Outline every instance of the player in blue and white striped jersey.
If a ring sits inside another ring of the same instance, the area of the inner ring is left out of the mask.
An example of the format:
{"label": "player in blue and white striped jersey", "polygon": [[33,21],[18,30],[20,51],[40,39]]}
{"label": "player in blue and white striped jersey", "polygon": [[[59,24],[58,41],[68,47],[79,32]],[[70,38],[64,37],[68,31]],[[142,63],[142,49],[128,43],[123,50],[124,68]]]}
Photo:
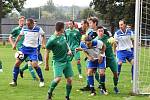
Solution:
{"label": "player in blue and white striped jersey", "polygon": [[126,28],[126,24],[125,20],[120,20],[119,23],[119,28],[120,28],[119,30],[115,32],[114,37],[116,41],[116,49],[115,49],[117,54],[115,55],[117,55],[118,63],[118,75],[120,75],[122,63],[125,63],[127,59],[129,61],[132,66],[131,73],[132,71],[132,80],[133,78],[133,61],[134,57],[133,50],[133,40],[134,36],[133,31],[129,30],[131,29]]}
{"label": "player in blue and white striped jersey", "polygon": [[[30,18],[28,20],[27,18],[26,25],[28,26],[23,27],[13,46],[13,49],[16,49],[16,45],[19,40],[20,40],[23,35],[24,35],[24,39],[22,48],[19,50],[24,54],[24,58],[22,59],[17,59],[15,65],[14,64],[13,77],[13,81],[9,84],[12,86],[17,86],[17,76],[18,78],[20,64],[21,64],[28,56],[31,61],[32,61],[32,65],[35,69],[40,79],[40,83],[39,86],[42,87],[44,86],[44,80],[41,69],[38,65],[37,60],[38,62],[38,56],[37,49],[39,44],[38,43],[39,39],[38,41],[40,35],[42,35],[42,37],[44,36],[44,32],[42,31],[40,27],[34,25],[34,20]],[[45,46],[44,41],[42,45],[44,49]]]}
{"label": "player in blue and white striped jersey", "polygon": [[87,72],[88,76],[87,74],[88,83],[90,87],[91,93],[92,96],[96,94],[95,92],[94,85],[94,78],[93,76],[96,71],[96,69],[99,69],[99,73],[100,77],[99,82],[101,85],[101,90],[100,90],[102,93],[107,95],[108,94],[106,89],[105,86],[105,72],[106,62],[105,51],[106,47],[104,43],[102,41],[98,40],[92,40],[92,37],[88,36],[90,35],[85,35],[83,41],[81,41],[80,45],[82,49],[86,55],[88,59],[87,64]]}

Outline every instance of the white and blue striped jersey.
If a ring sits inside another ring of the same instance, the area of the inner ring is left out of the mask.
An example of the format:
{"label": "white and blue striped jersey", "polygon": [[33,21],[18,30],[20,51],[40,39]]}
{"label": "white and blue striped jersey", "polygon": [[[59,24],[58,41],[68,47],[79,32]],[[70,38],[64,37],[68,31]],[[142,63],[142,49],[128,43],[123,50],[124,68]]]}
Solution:
{"label": "white and blue striped jersey", "polygon": [[131,29],[126,29],[126,30],[124,33],[120,28],[119,30],[115,32],[114,37],[117,43],[117,47],[116,50],[131,50],[129,49],[133,48],[132,39],[133,41],[134,35],[133,31],[129,30]]}
{"label": "white and blue striped jersey", "polygon": [[96,60],[96,58],[97,60],[100,54],[100,52],[103,46],[103,42],[99,40],[93,40],[92,43],[92,47],[90,48],[88,48],[86,44],[84,43],[86,42],[82,42],[81,41],[80,46],[83,50],[84,51],[86,52]]}
{"label": "white and blue striped jersey", "polygon": [[41,35],[44,35],[44,31],[39,27],[38,26],[34,26],[32,30],[30,28],[29,30],[27,26],[26,26],[22,28],[20,35],[24,35],[24,39],[23,44],[24,46],[29,47],[37,48],[39,44],[39,39]]}

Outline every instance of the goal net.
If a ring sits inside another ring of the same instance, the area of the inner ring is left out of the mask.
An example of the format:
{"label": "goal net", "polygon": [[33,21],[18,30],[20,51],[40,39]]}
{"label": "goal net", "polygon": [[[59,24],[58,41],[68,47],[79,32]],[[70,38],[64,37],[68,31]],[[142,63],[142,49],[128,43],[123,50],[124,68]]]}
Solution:
{"label": "goal net", "polygon": [[134,57],[135,55],[134,62],[134,71],[133,88],[133,93],[140,94],[150,94],[150,0],[136,0],[136,4],[135,21],[135,46]]}

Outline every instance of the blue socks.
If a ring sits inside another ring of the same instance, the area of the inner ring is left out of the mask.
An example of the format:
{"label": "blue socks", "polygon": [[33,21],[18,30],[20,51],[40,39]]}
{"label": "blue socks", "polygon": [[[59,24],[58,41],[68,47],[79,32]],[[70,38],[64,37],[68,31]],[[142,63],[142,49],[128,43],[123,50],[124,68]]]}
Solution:
{"label": "blue socks", "polygon": [[44,80],[41,69],[42,68],[38,67],[35,69],[40,79],[40,82],[43,82]]}
{"label": "blue socks", "polygon": [[20,67],[14,66],[13,73],[13,78],[14,82],[16,82],[18,77],[19,72],[19,68]]}

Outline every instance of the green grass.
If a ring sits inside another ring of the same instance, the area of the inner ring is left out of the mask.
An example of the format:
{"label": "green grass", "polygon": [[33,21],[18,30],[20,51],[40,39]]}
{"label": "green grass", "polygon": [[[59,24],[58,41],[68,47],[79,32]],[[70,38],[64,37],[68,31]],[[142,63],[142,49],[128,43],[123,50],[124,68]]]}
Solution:
{"label": "green grass", "polygon": [[[49,71],[48,72],[44,70],[44,64],[40,67],[42,68],[45,80],[45,87],[41,88],[38,87],[39,83],[40,82],[34,81],[33,81],[28,70],[25,71],[23,80],[19,75],[18,80],[18,86],[16,87],[10,87],[8,83],[12,81],[12,71],[15,60],[14,57],[14,52],[10,46],[4,46],[6,47],[0,46],[0,59],[2,60],[3,64],[3,68],[4,72],[2,73],[0,73],[0,100],[45,100],[46,98],[48,88],[50,83],[53,78],[53,74],[51,66]],[[121,93],[119,94],[114,94],[113,89],[113,85],[112,74],[109,68],[107,68],[106,73],[106,86],[109,92],[109,96],[108,94],[107,96],[99,94],[98,85],[96,81],[95,87],[97,91],[97,95],[93,97],[89,96],[89,92],[85,92],[75,91],[82,87],[86,84],[85,80],[86,75],[85,74],[85,63],[82,59],[82,68],[84,74],[84,78],[85,79],[79,80],[77,72],[77,70],[75,62],[73,62],[74,77],[73,78],[73,87],[71,95],[71,100],[150,100],[150,97],[146,96],[130,96],[129,93],[130,93],[132,88],[131,79],[131,75],[130,70],[131,66],[127,64],[125,64],[123,65],[118,86],[120,90]],[[65,80],[63,77],[62,80],[54,92],[55,94],[53,100],[65,100]],[[23,66],[24,64],[20,65]],[[43,52],[42,52],[43,54],[45,53]],[[84,56],[81,57],[84,58]]]}

